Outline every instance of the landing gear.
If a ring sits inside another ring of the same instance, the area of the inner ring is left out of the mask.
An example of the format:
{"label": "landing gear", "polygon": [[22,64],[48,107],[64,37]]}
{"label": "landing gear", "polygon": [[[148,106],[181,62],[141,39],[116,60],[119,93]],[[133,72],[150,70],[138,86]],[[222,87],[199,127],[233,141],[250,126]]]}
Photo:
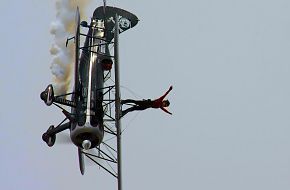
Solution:
{"label": "landing gear", "polygon": [[56,135],[54,134],[49,134],[50,131],[54,129],[54,127],[52,124],[49,128],[42,136],[43,141],[45,141],[49,147],[52,147],[54,144],[56,140]]}
{"label": "landing gear", "polygon": [[40,94],[40,98],[44,101],[47,106],[53,105],[52,104],[54,100],[54,92],[53,87],[50,83],[50,85],[48,85],[46,89]]}

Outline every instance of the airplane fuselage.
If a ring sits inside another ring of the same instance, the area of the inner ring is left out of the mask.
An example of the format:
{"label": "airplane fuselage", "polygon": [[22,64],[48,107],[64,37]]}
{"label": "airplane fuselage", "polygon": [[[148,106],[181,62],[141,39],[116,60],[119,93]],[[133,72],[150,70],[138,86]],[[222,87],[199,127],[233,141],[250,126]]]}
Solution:
{"label": "airplane fuselage", "polygon": [[[78,92],[76,96],[76,109],[73,109],[72,112],[75,116],[76,121],[71,123],[71,139],[75,145],[82,148],[86,148],[84,146],[91,148],[98,146],[102,141],[104,135],[103,116],[104,115],[102,106],[103,98],[104,77],[103,74],[104,71],[101,62],[104,54],[109,53],[104,51],[108,48],[104,47],[108,44],[103,43],[104,31],[104,23],[100,20],[92,19],[92,21],[86,38],[84,46],[79,63],[79,64],[78,79],[80,82],[78,87],[76,87],[76,92]],[[87,146],[89,142],[90,146]]]}

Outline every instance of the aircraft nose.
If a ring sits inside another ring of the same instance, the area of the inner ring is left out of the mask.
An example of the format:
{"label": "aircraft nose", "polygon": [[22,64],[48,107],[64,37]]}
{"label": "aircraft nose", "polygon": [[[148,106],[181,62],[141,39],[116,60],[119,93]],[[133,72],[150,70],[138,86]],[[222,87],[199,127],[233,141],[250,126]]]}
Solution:
{"label": "aircraft nose", "polygon": [[88,140],[84,140],[82,143],[82,147],[86,150],[90,149],[91,147],[91,142]]}

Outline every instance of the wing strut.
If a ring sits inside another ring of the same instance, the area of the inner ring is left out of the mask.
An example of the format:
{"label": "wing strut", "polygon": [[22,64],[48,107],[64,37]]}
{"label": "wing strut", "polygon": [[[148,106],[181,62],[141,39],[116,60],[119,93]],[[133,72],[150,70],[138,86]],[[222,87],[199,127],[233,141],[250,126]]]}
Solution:
{"label": "wing strut", "polygon": [[121,116],[120,97],[120,89],[119,70],[119,43],[118,45],[119,37],[119,23],[118,14],[116,14],[115,17],[115,25],[114,40],[114,44],[115,68],[115,91],[116,89],[115,98],[115,114],[117,134],[117,159],[118,179],[118,190],[122,190],[122,173],[121,168],[122,170],[121,163],[121,121],[120,123]]}

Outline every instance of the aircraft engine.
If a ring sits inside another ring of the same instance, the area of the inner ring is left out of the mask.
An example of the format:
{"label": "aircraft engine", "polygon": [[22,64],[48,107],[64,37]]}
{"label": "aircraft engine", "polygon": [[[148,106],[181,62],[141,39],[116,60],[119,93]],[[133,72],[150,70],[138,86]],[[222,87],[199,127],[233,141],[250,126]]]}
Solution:
{"label": "aircraft engine", "polygon": [[103,126],[99,125],[95,126],[93,126],[88,123],[87,123],[83,126],[78,126],[78,124],[75,128],[71,128],[71,132],[70,134],[72,142],[77,146],[86,150],[97,147],[102,141],[104,135],[104,131]]}
{"label": "aircraft engine", "polygon": [[46,89],[40,94],[40,98],[44,101],[47,106],[48,106],[52,105],[54,96],[53,86],[51,84],[49,85],[48,85]]}

